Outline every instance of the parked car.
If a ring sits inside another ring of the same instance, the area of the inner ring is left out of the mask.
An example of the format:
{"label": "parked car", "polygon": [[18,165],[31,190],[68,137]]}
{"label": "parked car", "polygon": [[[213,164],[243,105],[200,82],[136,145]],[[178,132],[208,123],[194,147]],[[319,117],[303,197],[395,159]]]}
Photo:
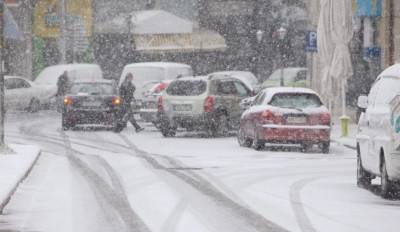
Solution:
{"label": "parked car", "polygon": [[238,141],[241,146],[249,147],[253,146],[257,150],[262,149],[266,143],[279,144],[300,144],[305,151],[310,150],[313,145],[318,145],[321,149],[323,153],[329,153],[330,143],[331,120],[329,111],[323,104],[318,94],[309,89],[303,88],[281,87],[275,87],[262,90],[256,97],[253,102],[251,107],[243,113],[240,122],[240,127],[238,133]]}
{"label": "parked car", "polygon": [[156,127],[159,127],[159,119],[157,116],[158,111],[157,109],[157,105],[158,99],[162,94],[163,92],[168,86],[172,81],[173,80],[166,80],[161,82],[155,83],[151,83],[150,87],[147,91],[143,92],[142,104],[140,109],[139,110],[139,114],[142,120],[153,123]]}
{"label": "parked car", "polygon": [[[48,88],[52,88],[54,93],[53,97],[57,91],[57,82],[60,75],[67,70],[70,81],[91,80],[89,81],[96,80],[103,80],[103,74],[101,69],[99,65],[95,64],[80,64],[74,63],[76,64],[70,64],[56,65],[47,67],[38,75],[34,81],[35,85],[45,86]],[[49,100],[55,105],[55,98]]]}
{"label": "parked car", "polygon": [[258,80],[256,76],[251,72],[247,71],[222,71],[220,72],[216,72],[209,74],[212,75],[227,75],[240,80],[251,90],[255,92],[259,92],[261,89],[261,85]]}
{"label": "parked car", "polygon": [[118,92],[117,84],[113,81],[105,80],[99,80],[95,81],[77,81],[73,83],[69,92],[64,98],[63,102],[64,104],[62,114],[62,127],[64,131],[74,127],[79,124],[96,124],[110,126],[115,129],[117,125],[118,114],[120,110],[121,101]]}
{"label": "parked car", "polygon": [[5,108],[8,110],[26,110],[30,112],[36,112],[41,109],[42,105],[49,104],[50,97],[54,95],[55,91],[51,88],[44,86],[37,85],[29,80],[22,77],[16,76],[5,76],[5,83],[4,81],[5,89]]}
{"label": "parked car", "polygon": [[400,181],[400,151],[396,149],[394,141],[391,136],[392,132],[391,123],[391,110],[390,103],[396,96],[400,94],[400,64],[396,64],[383,71],[378,77],[371,89],[368,96],[360,96],[358,100],[358,106],[362,111],[358,124],[358,132],[356,137],[357,145],[357,184],[361,187],[367,187],[371,185],[371,180],[377,176],[381,177],[381,193],[384,198],[388,198],[394,193],[400,191],[395,188],[396,182]]}
{"label": "parked car", "polygon": [[309,87],[309,80],[307,79],[308,73],[306,72],[308,72],[307,68],[295,67],[288,67],[290,68],[279,69],[275,70],[262,84],[262,88],[274,87],[278,87],[281,86],[281,78],[283,75],[283,82],[284,80],[283,86],[290,87]]}
{"label": "parked car", "polygon": [[160,82],[166,80],[171,80],[175,79],[179,76],[193,76],[193,71],[191,66],[185,64],[164,62],[150,62],[148,63],[139,63],[129,64],[124,67],[122,74],[119,81],[119,85],[121,85],[125,79],[128,73],[132,73],[134,77],[133,83],[136,87],[135,98],[140,101],[142,100],[143,92],[146,91],[145,86],[149,83]]}
{"label": "parked car", "polygon": [[174,136],[178,127],[185,128],[188,130],[203,130],[208,132],[211,136],[215,136],[219,134],[226,135],[231,128],[236,128],[238,124],[242,111],[239,105],[241,100],[252,95],[252,91],[240,80],[224,75],[210,75],[212,76],[191,77],[187,77],[176,80],[171,83],[158,101],[158,111],[161,122],[160,129],[162,134],[167,137]]}

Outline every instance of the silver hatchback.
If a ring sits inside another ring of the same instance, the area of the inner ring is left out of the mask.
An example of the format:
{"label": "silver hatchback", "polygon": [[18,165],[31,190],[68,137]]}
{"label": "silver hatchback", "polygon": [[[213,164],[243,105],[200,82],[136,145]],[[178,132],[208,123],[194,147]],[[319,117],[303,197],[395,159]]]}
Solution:
{"label": "silver hatchback", "polygon": [[190,131],[195,130],[199,130],[206,131],[210,136],[225,135],[232,129],[237,129],[241,115],[243,111],[240,105],[241,100],[253,95],[253,92],[247,88],[245,84],[239,80],[225,75],[210,75],[212,76],[190,77],[181,78],[172,82],[163,94],[158,101],[158,116],[161,122],[160,130],[165,137],[175,136],[177,128],[184,128]]}

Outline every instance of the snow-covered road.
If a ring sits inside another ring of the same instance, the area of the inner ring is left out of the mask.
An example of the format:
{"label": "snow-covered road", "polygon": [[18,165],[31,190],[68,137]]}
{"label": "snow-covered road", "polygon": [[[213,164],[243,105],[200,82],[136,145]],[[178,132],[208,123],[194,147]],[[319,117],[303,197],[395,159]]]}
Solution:
{"label": "snow-covered road", "polygon": [[316,151],[305,155],[294,148],[288,151],[267,150],[259,152],[237,146],[235,138],[206,139],[195,133],[179,133],[177,138],[166,139],[150,127],[142,133],[136,135],[131,127],[119,134],[104,130],[77,130],[64,133],[60,129],[60,116],[52,112],[41,112],[37,114],[10,114],[6,130],[8,141],[38,144],[45,151],[30,176],[20,187],[0,218],[0,231],[158,231],[162,232],[177,231],[299,231],[303,232],[322,231],[389,231],[397,232],[400,225],[400,201],[383,200],[372,191],[357,188],[355,184],[355,151],[333,143],[331,155],[323,155]]}

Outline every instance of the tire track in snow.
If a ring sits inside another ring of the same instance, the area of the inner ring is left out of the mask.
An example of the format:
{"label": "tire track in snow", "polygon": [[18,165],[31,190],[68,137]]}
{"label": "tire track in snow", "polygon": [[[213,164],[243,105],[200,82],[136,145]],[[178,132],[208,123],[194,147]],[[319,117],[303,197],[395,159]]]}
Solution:
{"label": "tire track in snow", "polygon": [[[256,231],[279,232],[288,231],[258,214],[234,201],[222,193],[206,180],[204,178],[192,171],[188,170],[181,171],[179,169],[184,167],[179,162],[169,157],[158,155],[148,153],[139,149],[127,138],[124,135],[120,134],[121,139],[134,151],[137,153],[136,155],[141,157],[155,169],[158,169],[166,172],[179,179],[208,198],[217,203],[218,207],[224,211],[229,212],[233,218],[230,221],[236,222],[238,226],[235,231]],[[165,166],[155,157],[161,157],[169,162],[173,167],[172,169]],[[244,227],[240,228],[240,225],[247,225]]]}
{"label": "tire track in snow", "polygon": [[88,181],[93,183],[95,188],[99,193],[101,198],[98,200],[105,200],[108,204],[112,206],[116,212],[121,218],[127,227],[126,226],[126,231],[146,232],[150,231],[149,229],[140,218],[132,209],[126,196],[121,183],[120,183],[119,179],[108,163],[99,156],[95,156],[104,166],[110,177],[112,181],[114,188],[111,188],[106,181],[99,176],[95,171],[90,168],[75,154],[84,155],[84,154],[80,152],[73,149],[68,137],[62,130],[61,135],[64,140],[64,145],[66,149],[68,156],[71,160],[79,169],[85,177],[87,177]]}
{"label": "tire track in snow", "polygon": [[[73,149],[68,136],[62,131],[60,131],[61,139],[53,136],[45,136],[40,134],[43,123],[39,121],[29,122],[24,123],[19,127],[21,134],[20,136],[12,136],[16,138],[34,140],[42,144],[51,144],[54,150],[56,150],[55,154],[63,155],[67,157],[73,165],[88,182],[97,197],[97,201],[102,208],[105,215],[109,217],[109,221],[117,228],[116,231],[129,231],[146,232],[150,231],[147,227],[130,207],[130,205],[120,182],[119,179],[107,162],[100,157],[95,155],[89,155]],[[112,187],[80,158],[77,156],[82,156],[91,159],[102,166],[109,176],[112,182]],[[61,154],[58,152],[60,149],[65,150],[65,154]],[[83,146],[87,146],[87,144],[80,144]],[[122,219],[123,225],[119,223]],[[96,148],[99,150],[105,150],[103,149]],[[110,211],[114,209],[114,213]]]}

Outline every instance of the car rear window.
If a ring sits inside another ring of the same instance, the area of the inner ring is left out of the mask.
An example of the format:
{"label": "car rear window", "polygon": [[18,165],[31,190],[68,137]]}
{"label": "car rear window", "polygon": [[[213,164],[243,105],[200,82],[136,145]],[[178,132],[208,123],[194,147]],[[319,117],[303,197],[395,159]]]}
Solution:
{"label": "car rear window", "polygon": [[322,103],[320,99],[317,95],[313,94],[305,93],[276,93],[272,98],[269,104],[273,106],[285,108],[294,108],[303,109],[311,107],[319,107],[323,104]]}
{"label": "car rear window", "polygon": [[206,90],[207,84],[205,81],[199,80],[182,80],[180,81],[175,81],[171,83],[167,89],[167,93],[170,95],[177,96],[197,96],[203,94]]}
{"label": "car rear window", "polygon": [[75,95],[85,94],[92,95],[112,95],[117,93],[116,89],[114,85],[106,83],[76,83],[72,85],[70,90],[70,94]]}

